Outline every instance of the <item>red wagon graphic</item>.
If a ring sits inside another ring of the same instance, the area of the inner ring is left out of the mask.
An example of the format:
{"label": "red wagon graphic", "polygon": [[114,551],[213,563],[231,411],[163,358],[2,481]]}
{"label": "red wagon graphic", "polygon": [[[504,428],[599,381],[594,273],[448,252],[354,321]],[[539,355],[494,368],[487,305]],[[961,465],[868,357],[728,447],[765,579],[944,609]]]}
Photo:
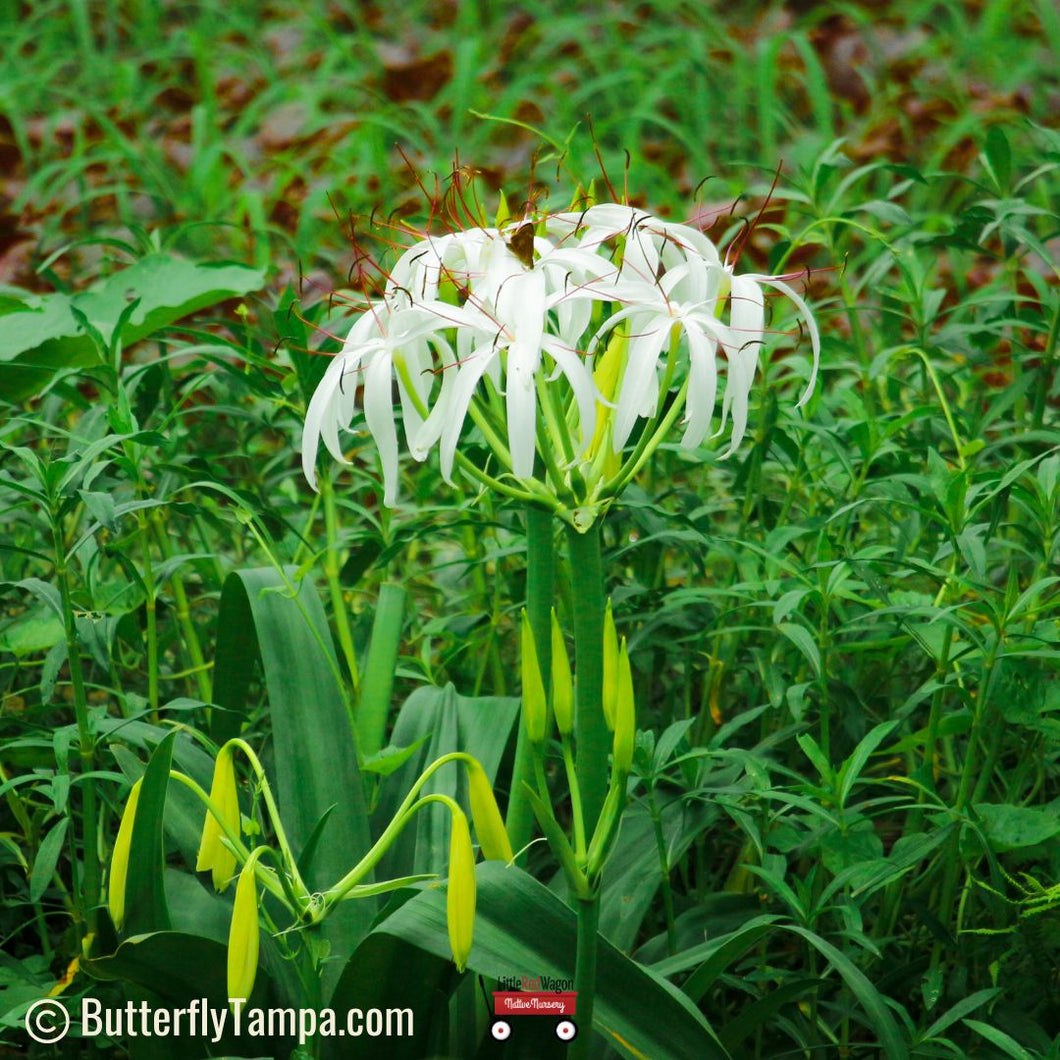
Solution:
{"label": "red wagon graphic", "polygon": [[572,1018],[576,1015],[577,992],[513,991],[493,991],[494,1015],[490,1030],[492,1037],[501,1042],[512,1036],[512,1018],[528,1016],[550,1017],[555,1020],[554,1033],[559,1040],[566,1042],[572,1041],[578,1034],[577,1025]]}

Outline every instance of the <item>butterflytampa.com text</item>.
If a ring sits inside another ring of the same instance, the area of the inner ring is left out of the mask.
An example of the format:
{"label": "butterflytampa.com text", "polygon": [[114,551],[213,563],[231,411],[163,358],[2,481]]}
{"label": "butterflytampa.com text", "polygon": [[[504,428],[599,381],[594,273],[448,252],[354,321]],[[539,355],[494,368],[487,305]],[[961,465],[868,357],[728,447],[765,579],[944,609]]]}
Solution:
{"label": "butterflytampa.com text", "polygon": [[297,1038],[301,1045],[313,1037],[411,1037],[414,1033],[412,1009],[402,1008],[337,1011],[331,1009],[246,1007],[246,999],[230,999],[227,1007],[212,1006],[205,998],[195,1000],[183,1008],[154,1008],[145,1001],[128,1003],[123,1006],[105,1007],[97,998],[81,998],[81,1032],[86,1037],[104,1036],[115,1039],[148,1038],[200,1038],[216,1043],[226,1034],[259,1038]]}

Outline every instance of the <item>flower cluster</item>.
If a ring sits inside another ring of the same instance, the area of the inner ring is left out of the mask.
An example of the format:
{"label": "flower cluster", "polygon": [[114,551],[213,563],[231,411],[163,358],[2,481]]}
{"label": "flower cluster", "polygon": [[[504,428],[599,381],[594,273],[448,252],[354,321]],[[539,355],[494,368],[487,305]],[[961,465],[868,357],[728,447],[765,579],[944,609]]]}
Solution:
{"label": "flower cluster", "polygon": [[[396,381],[407,448],[420,461],[438,445],[443,477],[450,483],[465,422],[470,416],[494,454],[501,474],[536,498],[586,504],[604,497],[622,477],[603,451],[616,455],[657,429],[664,413],[684,412],[682,446],[697,447],[710,433],[718,394],[718,353],[727,361],[718,436],[732,417],[730,452],[740,443],[747,423],[749,396],[765,334],[765,288],[773,287],[794,302],[812,341],[813,365],[803,402],[813,389],[819,357],[818,331],[806,303],[779,277],[734,274],[704,232],[620,204],[602,204],[507,225],[428,236],[404,252],[394,266],[382,298],[366,305],[310,401],[303,434],[303,469],[315,487],[315,459],[320,439],[337,460],[345,461],[339,434],[353,423],[358,389],[363,385],[363,417],[381,455],[386,505],[397,502],[398,444],[393,388]],[[550,486],[535,480],[535,460],[539,455]],[[610,443],[600,444],[602,417]],[[639,419],[649,421],[634,440]]]}

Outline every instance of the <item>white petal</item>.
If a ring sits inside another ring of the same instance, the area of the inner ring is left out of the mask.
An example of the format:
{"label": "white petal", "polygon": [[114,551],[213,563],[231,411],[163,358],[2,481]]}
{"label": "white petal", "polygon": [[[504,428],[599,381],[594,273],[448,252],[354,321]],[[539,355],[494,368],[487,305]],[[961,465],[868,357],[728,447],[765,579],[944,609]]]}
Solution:
{"label": "white petal", "polygon": [[496,350],[488,343],[472,353],[458,370],[449,402],[448,417],[441,431],[440,444],[440,463],[443,480],[452,485],[452,471],[456,447],[474,390],[482,376],[496,356]]}
{"label": "white petal", "polygon": [[506,378],[506,400],[509,446],[512,458],[513,472],[518,477],[528,479],[533,476],[536,427],[536,396],[534,386],[534,363],[540,356],[539,348],[532,348],[520,341],[509,347]]}
{"label": "white petal", "polygon": [[345,358],[339,355],[332,359],[312,396],[308,406],[302,433],[302,466],[304,475],[312,488],[317,490],[317,481],[315,464],[324,420],[329,415],[332,395],[339,386],[345,366]]}
{"label": "white petal", "polygon": [[698,327],[692,324],[686,328],[690,360],[688,393],[686,403],[686,429],[680,444],[686,448],[694,448],[700,445],[709,430],[716,401],[717,383],[717,370],[715,360],[716,339],[707,335]]}
{"label": "white petal", "polygon": [[810,379],[807,384],[806,388],[796,407],[801,407],[811,396],[815,386],[820,360],[820,339],[817,325],[807,304],[787,283],[775,278],[764,276],[758,276],[759,282],[770,286],[784,294],[790,299],[799,311],[807,326],[810,335],[813,354],[813,360]]}
{"label": "white petal", "polygon": [[578,406],[579,418],[579,426],[584,447],[592,442],[595,430],[596,402],[604,400],[593,380],[591,372],[585,362],[580,356],[556,342],[546,340],[545,348],[569,382]]}
{"label": "white petal", "polygon": [[384,487],[384,505],[394,507],[397,499],[398,467],[397,437],[394,419],[394,409],[392,395],[392,367],[390,357],[381,353],[372,360],[365,371],[364,398],[364,407],[366,422],[379,450],[383,473]]}
{"label": "white petal", "polygon": [[506,391],[509,443],[515,476],[530,479],[533,475],[534,445],[536,430],[536,401],[534,378],[540,362],[545,310],[545,284],[543,271],[533,269],[509,278],[499,293],[498,312],[510,322],[512,338],[507,354]]}
{"label": "white petal", "polygon": [[672,322],[668,316],[657,323],[654,330],[631,337],[628,349],[627,362],[617,399],[613,432],[613,446],[616,453],[620,452],[628,439],[640,410],[657,399],[658,381],[656,375],[656,368],[660,353],[668,338]]}
{"label": "white petal", "polygon": [[458,374],[455,356],[448,344],[439,342],[437,346],[440,364],[438,375],[441,380],[441,386],[428,416],[414,436],[408,438],[409,446],[412,455],[418,462],[425,460],[431,447],[437,442],[450,415],[454,385]]}

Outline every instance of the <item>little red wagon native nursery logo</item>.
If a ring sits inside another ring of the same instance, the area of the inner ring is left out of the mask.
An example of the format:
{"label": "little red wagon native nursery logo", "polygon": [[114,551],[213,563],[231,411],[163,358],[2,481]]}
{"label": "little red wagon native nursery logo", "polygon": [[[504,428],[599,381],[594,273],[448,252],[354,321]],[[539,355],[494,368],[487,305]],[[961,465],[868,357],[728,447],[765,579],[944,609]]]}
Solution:
{"label": "little red wagon native nursery logo", "polygon": [[493,992],[494,1019],[491,1024],[491,1035],[495,1040],[504,1041],[513,1035],[512,1019],[528,1016],[549,1017],[555,1019],[554,1034],[562,1041],[569,1042],[578,1035],[578,1027],[573,1018],[577,1013],[577,994],[573,989],[573,981],[544,975],[532,976],[526,974],[519,976],[505,976],[498,980],[498,989]]}

